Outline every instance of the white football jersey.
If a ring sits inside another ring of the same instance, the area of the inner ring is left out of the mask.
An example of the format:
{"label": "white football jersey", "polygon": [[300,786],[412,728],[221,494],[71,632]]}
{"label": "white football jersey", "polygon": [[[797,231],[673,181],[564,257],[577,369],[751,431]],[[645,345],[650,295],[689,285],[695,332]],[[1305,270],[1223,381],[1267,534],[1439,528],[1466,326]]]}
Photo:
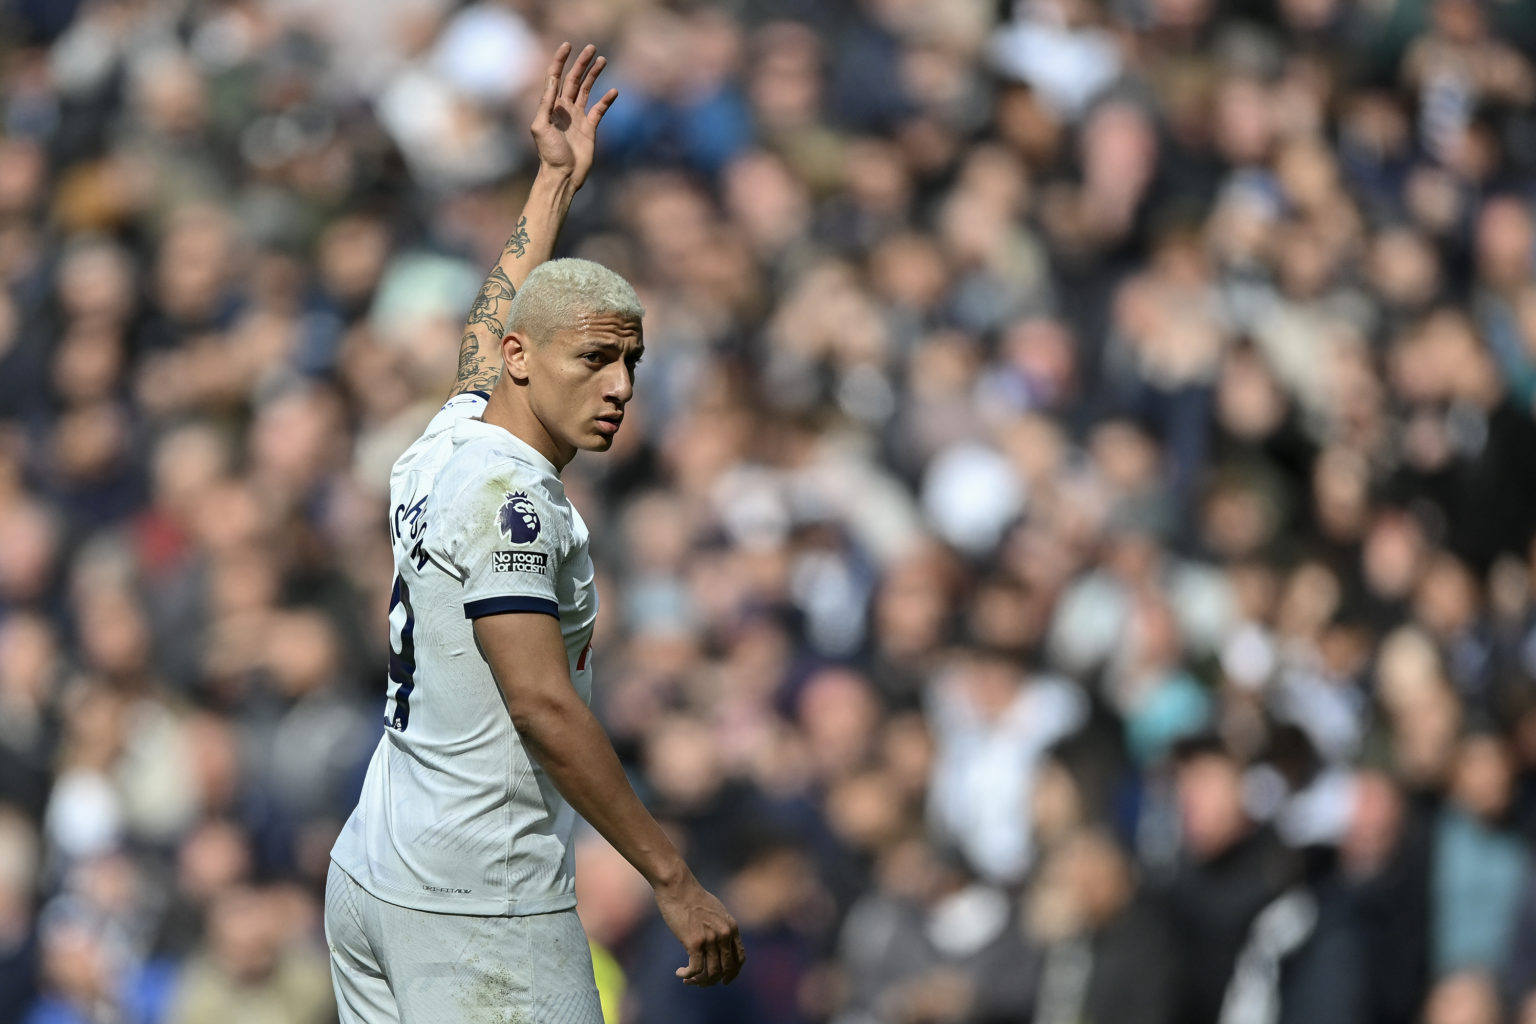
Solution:
{"label": "white football jersey", "polygon": [[571,832],[576,815],[520,742],[493,676],[474,639],[471,620],[488,614],[522,612],[557,616],[566,646],[572,683],[583,700],[591,701],[590,640],[598,606],[586,526],[567,499],[554,465],[514,435],[480,419],[485,397],[470,392],[451,399],[391,470],[391,526],[396,575],[390,610],[391,652],[384,733],[369,765],[362,793],[331,854],[339,866],[379,899],[422,910],[460,914],[511,915],[546,913],[575,906]]}

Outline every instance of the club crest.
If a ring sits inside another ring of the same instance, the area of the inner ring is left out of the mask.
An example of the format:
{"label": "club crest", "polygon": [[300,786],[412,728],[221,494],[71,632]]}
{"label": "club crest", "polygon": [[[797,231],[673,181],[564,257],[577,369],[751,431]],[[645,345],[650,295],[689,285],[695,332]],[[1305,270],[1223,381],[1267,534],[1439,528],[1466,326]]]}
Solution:
{"label": "club crest", "polygon": [[541,525],[537,510],[532,500],[523,492],[514,492],[506,494],[506,500],[500,508],[498,515],[498,527],[507,540],[515,544],[525,544],[534,541],[539,534]]}

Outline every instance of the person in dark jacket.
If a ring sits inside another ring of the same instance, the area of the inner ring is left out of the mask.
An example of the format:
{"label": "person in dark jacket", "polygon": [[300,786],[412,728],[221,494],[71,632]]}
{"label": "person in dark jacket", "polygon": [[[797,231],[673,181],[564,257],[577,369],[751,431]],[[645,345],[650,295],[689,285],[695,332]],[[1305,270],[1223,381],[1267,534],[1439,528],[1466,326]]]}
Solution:
{"label": "person in dark jacket", "polygon": [[1355,779],[1355,803],[1350,823],[1339,848],[1339,881],[1352,907],[1366,959],[1367,1006],[1364,1024],[1415,1024],[1423,1004],[1429,979],[1429,887],[1431,851],[1428,822],[1408,804],[1398,786],[1388,776],[1376,771],[1363,771]]}
{"label": "person in dark jacket", "polygon": [[1300,863],[1294,852],[1284,846],[1271,827],[1254,823],[1244,809],[1241,765],[1215,738],[1183,742],[1176,751],[1176,792],[1183,837],[1183,852],[1174,875],[1162,895],[1181,949],[1182,964],[1177,1019],[1185,1024],[1214,1024],[1220,1017],[1239,954],[1247,942],[1256,917],[1300,878]]}
{"label": "person in dark jacket", "polygon": [[1033,937],[1043,942],[1043,966],[1034,1024],[1173,1024],[1178,987],[1176,944],[1159,908],[1139,894],[1130,862],[1122,848],[1106,833],[1088,828],[1054,846],[1031,890],[1029,920]]}

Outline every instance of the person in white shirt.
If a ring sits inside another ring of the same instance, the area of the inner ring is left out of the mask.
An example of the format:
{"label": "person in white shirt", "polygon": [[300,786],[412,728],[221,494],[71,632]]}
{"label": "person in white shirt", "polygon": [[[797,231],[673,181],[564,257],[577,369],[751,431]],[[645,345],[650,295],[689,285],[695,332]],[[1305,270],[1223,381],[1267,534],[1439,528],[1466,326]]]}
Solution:
{"label": "person in white shirt", "polygon": [[533,133],[541,163],[522,218],[471,310],[461,345],[458,382],[448,402],[392,469],[390,519],[396,574],[390,610],[391,652],[384,733],[370,763],[363,791],[332,852],[324,919],[342,1023],[526,1020],[543,1024],[600,1024],[602,1018],[587,943],[576,915],[571,834],[578,812],[651,882],[662,917],[687,950],[688,963],[676,973],[689,985],[733,980],[745,959],[737,925],[719,901],[704,889],[631,788],[609,741],[590,709],[592,636],[597,598],[585,524],[565,496],[559,473],[579,450],[605,452],[619,429],[643,348],[642,309],[632,287],[614,272],[584,260],[547,261],[572,197],[591,169],[596,127],[617,93],[611,90],[588,110],[589,93],[605,61],[587,46],[561,84],[568,44],[553,59]]}

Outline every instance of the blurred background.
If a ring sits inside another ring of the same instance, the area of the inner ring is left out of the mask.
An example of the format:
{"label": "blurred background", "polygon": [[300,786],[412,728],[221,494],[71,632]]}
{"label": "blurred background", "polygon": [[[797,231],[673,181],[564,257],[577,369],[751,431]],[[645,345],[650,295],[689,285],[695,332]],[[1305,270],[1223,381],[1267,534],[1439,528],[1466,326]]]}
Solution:
{"label": "blurred background", "polygon": [[526,127],[554,43],[597,41],[621,90],[560,246],[626,273],[649,307],[639,395],[612,454],[577,458],[564,477],[592,530],[601,586],[596,705],[639,789],[741,921],[751,959],[734,987],[695,992],[672,978],[682,959],[637,876],[595,836],[580,840],[581,907],[613,1024],[1486,1024],[1536,1021],[1536,422],[1536,4],[1519,0],[564,0],[12,0],[0,4],[0,1016],[2,1024],[318,1024],[334,1017],[319,916],[328,851],[379,734],[387,652],[386,471],[448,394],[461,319],[517,216],[533,167]]}

